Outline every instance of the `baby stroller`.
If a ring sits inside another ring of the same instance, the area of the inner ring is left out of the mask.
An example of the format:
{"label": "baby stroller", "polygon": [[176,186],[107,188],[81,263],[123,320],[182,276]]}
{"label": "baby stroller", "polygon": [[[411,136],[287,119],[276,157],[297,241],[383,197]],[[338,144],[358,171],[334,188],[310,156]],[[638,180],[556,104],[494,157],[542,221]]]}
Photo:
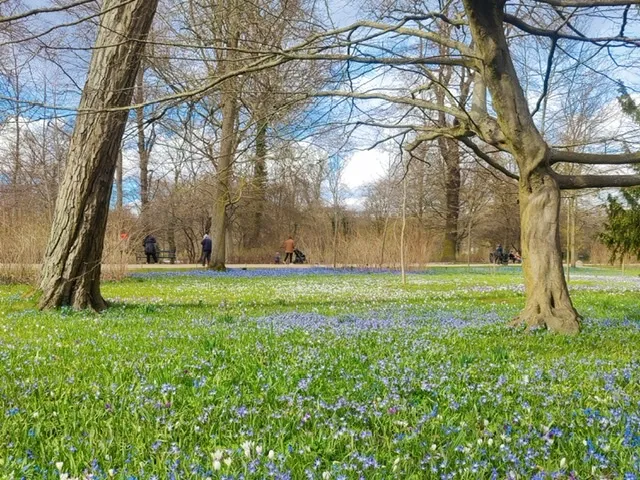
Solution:
{"label": "baby stroller", "polygon": [[509,261],[509,254],[507,253],[501,253],[498,251],[494,252],[490,252],[489,259],[490,263],[493,263],[499,265],[507,265]]}
{"label": "baby stroller", "polygon": [[293,263],[296,264],[302,264],[306,263],[306,257],[304,253],[302,251],[298,249],[294,249],[294,258]]}

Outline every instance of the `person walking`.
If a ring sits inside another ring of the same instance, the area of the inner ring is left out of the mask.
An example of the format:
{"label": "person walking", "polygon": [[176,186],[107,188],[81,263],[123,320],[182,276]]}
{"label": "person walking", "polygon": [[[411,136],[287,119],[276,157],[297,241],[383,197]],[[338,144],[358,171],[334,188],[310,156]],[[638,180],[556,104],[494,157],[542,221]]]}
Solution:
{"label": "person walking", "polygon": [[284,262],[285,264],[294,262],[293,261],[293,255],[295,248],[295,244],[293,239],[290,235],[287,240],[284,241],[283,245],[285,252]]}
{"label": "person walking", "polygon": [[156,250],[157,244],[155,237],[151,234],[149,234],[143,239],[143,244],[145,251],[147,262],[147,264],[153,263],[151,261],[152,258],[154,263],[158,263],[158,259]]}
{"label": "person walking", "polygon": [[202,247],[202,266],[206,266],[210,263],[211,259],[212,249],[212,241],[211,237],[207,234],[205,234],[201,243]]}

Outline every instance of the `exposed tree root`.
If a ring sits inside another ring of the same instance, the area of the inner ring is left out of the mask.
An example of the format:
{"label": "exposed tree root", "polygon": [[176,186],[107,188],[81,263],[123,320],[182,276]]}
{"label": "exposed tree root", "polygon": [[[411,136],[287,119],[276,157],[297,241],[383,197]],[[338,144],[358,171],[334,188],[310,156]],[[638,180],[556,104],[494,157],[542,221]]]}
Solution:
{"label": "exposed tree root", "polygon": [[71,307],[76,310],[91,310],[99,312],[107,308],[108,304],[101,295],[98,287],[88,288],[71,285],[71,282],[62,280],[53,289],[49,289],[46,294],[41,297],[39,304],[40,309],[54,309],[64,307]]}
{"label": "exposed tree root", "polygon": [[519,316],[509,323],[509,326],[517,328],[524,326],[527,332],[541,328],[545,328],[554,333],[569,335],[574,335],[580,333],[580,323],[582,319],[573,307],[569,307],[553,308],[549,306],[542,308],[538,305],[524,309]]}

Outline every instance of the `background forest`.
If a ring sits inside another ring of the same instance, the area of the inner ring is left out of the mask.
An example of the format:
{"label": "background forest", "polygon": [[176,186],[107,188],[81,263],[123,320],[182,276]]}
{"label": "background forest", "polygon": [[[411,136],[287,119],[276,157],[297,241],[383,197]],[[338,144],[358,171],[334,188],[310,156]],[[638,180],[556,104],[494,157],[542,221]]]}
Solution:
{"label": "background forest", "polygon": [[[196,263],[204,232],[224,232],[227,263],[270,263],[286,235],[293,235],[312,263],[386,265],[398,263],[404,185],[406,189],[407,263],[487,261],[489,252],[500,242],[507,249],[520,250],[520,223],[516,181],[481,163],[474,152],[446,138],[423,144],[406,156],[407,131],[376,128],[376,118],[401,115],[399,107],[370,100],[356,104],[357,97],[370,89],[421,88],[415,72],[398,67],[378,69],[331,60],[312,62],[303,58],[262,71],[253,67],[260,52],[282,48],[319,33],[329,17],[349,16],[356,8],[336,4],[330,13],[306,1],[255,2],[210,0],[197,2],[161,1],[135,85],[134,102],[138,107],[130,112],[114,182],[105,251],[106,264],[133,262],[146,233],[154,233],[162,249],[175,249],[179,262]],[[82,2],[78,8],[58,11],[54,28],[38,17],[0,26],[0,233],[0,264],[38,264],[43,256],[75,118],[70,106],[77,102],[86,73],[98,19],[97,2]],[[511,36],[522,86],[531,97],[547,88],[536,119],[546,139],[579,152],[588,151],[590,144],[629,138],[630,131],[617,104],[618,92],[600,79],[592,60],[597,44],[570,45],[556,53],[552,71],[547,71],[547,50],[541,39]],[[573,261],[606,262],[610,255],[597,239],[607,215],[602,200],[607,193],[565,191],[562,206],[562,244],[573,251]],[[470,81],[464,68],[440,66],[424,74],[434,85],[424,97],[444,105],[449,95],[463,95]],[[361,11],[373,20],[390,15],[388,9],[403,10],[401,3],[367,2]],[[200,94],[202,79],[219,79],[229,69],[246,72]],[[23,1],[2,1],[1,15],[24,9]],[[433,114],[422,120],[435,126],[452,122],[443,114]],[[322,88],[353,92],[344,98],[319,95]],[[177,101],[154,102],[180,92]],[[568,165],[569,169],[584,169],[584,165]]]}

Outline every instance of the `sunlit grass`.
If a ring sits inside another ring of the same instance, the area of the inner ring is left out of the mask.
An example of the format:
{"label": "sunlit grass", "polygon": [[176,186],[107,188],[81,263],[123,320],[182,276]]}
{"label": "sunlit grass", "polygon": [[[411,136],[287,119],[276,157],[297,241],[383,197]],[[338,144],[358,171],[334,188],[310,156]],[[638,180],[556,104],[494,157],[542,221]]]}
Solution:
{"label": "sunlit grass", "polygon": [[100,315],[69,311],[39,312],[28,287],[0,285],[0,478],[59,478],[60,474],[86,478],[366,478],[552,478],[632,478],[640,474],[640,280],[608,269],[578,269],[571,284],[575,304],[585,318],[583,334],[568,338],[544,333],[524,334],[504,326],[524,304],[521,270],[510,267],[493,269],[434,269],[409,275],[406,287],[395,273],[310,272],[272,276],[251,271],[209,276],[164,271],[102,286],[113,307]]}

